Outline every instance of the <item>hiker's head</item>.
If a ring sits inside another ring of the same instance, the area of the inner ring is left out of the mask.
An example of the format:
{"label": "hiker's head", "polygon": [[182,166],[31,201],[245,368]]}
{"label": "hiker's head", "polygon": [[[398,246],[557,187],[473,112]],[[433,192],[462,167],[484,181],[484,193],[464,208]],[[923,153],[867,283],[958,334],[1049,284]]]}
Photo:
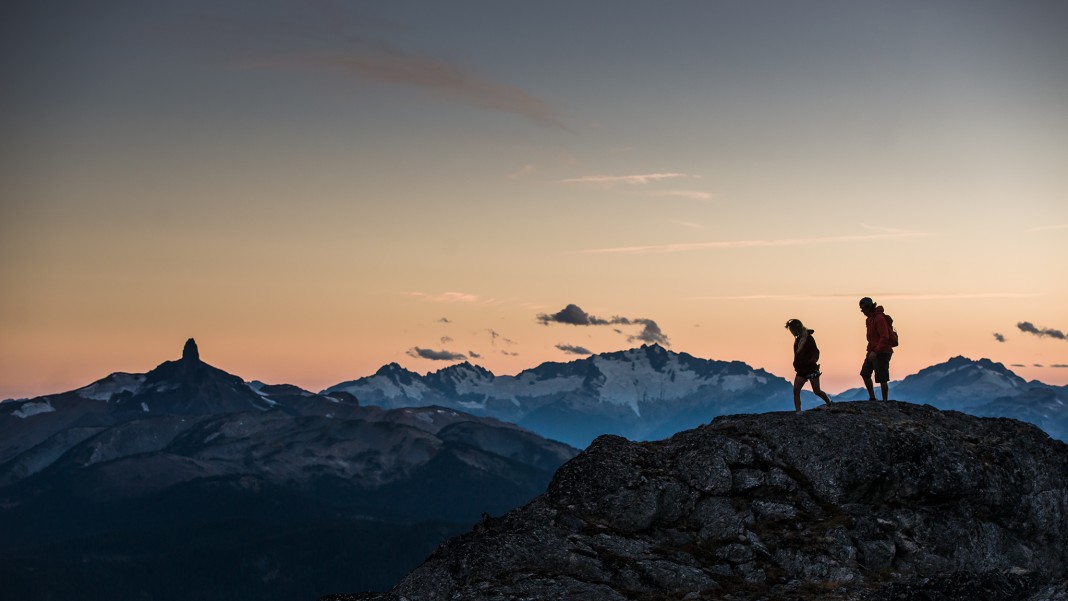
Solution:
{"label": "hiker's head", "polygon": [[875,301],[869,297],[865,297],[859,300],[859,304],[860,310],[866,315],[867,315],[874,311],[876,307]]}
{"label": "hiker's head", "polygon": [[796,336],[801,334],[805,330],[804,326],[800,320],[796,319],[791,319],[786,322],[785,327],[790,330],[791,333]]}

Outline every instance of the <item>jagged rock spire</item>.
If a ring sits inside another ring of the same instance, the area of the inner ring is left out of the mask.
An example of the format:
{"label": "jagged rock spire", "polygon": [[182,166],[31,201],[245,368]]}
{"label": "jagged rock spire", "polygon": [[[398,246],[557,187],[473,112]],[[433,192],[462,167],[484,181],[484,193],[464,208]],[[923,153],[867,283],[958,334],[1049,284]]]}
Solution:
{"label": "jagged rock spire", "polygon": [[185,344],[182,357],[183,361],[190,363],[200,362],[199,353],[197,345],[194,339],[190,337]]}

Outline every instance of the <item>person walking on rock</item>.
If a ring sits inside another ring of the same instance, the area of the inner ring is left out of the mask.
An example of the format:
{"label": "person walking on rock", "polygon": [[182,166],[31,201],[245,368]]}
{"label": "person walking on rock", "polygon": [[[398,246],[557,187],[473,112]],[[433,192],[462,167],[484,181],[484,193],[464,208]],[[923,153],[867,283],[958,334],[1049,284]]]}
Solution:
{"label": "person walking on rock", "polygon": [[874,381],[880,384],[882,400],[888,400],[889,365],[893,352],[891,338],[892,330],[886,318],[883,307],[879,306],[870,297],[865,297],[859,300],[859,308],[866,317],[866,336],[867,340],[866,355],[860,374],[864,382],[870,400],[876,400],[872,378],[874,372]]}
{"label": "person walking on rock", "polygon": [[801,412],[800,394],[806,381],[811,382],[813,392],[827,404],[832,404],[827,394],[821,390],[819,379],[821,375],[818,363],[820,352],[815,340],[812,335],[815,331],[806,328],[799,319],[790,319],[785,326],[794,336],[793,350],[794,350],[793,366],[795,370],[795,376],[793,386],[793,397],[796,414]]}

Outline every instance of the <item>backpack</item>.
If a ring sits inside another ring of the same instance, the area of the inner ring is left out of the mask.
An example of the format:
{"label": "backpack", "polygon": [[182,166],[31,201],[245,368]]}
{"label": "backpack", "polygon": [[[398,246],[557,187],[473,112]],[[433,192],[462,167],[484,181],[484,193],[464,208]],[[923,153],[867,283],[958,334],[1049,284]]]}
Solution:
{"label": "backpack", "polygon": [[888,315],[884,314],[884,318],[887,324],[887,326],[890,332],[889,339],[891,347],[896,347],[899,345],[899,341],[898,334],[896,330],[893,325],[893,319]]}

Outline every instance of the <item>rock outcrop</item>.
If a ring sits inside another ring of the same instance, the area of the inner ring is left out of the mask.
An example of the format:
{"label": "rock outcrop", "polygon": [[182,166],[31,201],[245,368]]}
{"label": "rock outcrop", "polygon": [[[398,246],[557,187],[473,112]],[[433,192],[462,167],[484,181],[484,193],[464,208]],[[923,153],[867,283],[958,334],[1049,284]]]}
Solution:
{"label": "rock outcrop", "polygon": [[729,416],[658,442],[637,443],[605,435],[558,471],[544,496],[498,519],[488,519],[470,533],[446,542],[389,593],[332,596],[333,601],[572,599],[599,601],[670,599],[834,599],[875,601],[1068,600],[1068,447],[1028,424],[1006,419],[985,419],[894,401],[842,403],[806,412]]}
{"label": "rock outcrop", "polygon": [[194,338],[189,338],[184,346],[182,358],[184,362],[194,364],[200,361],[198,348]]}

